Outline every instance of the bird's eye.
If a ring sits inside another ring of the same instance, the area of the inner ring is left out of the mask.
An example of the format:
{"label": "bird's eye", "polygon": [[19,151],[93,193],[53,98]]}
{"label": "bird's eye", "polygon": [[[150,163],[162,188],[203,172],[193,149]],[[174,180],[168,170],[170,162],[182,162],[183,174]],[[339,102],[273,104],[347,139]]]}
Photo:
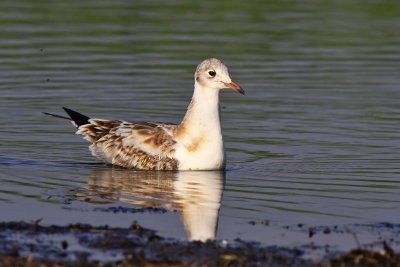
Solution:
{"label": "bird's eye", "polygon": [[215,77],[216,76],[216,72],[214,70],[210,70],[209,72],[208,70],[208,73],[211,77]]}

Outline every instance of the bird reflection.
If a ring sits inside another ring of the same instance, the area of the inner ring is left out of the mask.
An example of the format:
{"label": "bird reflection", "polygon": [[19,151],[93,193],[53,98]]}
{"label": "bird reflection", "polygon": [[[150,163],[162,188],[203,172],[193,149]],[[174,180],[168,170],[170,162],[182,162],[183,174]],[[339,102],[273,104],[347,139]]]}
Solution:
{"label": "bird reflection", "polygon": [[174,172],[166,171],[162,172],[158,171],[134,171],[113,167],[111,168],[105,168],[95,169],[89,179],[88,183],[78,197],[86,201],[98,204],[107,204],[117,201],[148,207],[160,207],[179,212],[189,240],[198,240],[203,241],[215,238],[223,185],[225,178],[225,172],[221,171],[186,171]]}

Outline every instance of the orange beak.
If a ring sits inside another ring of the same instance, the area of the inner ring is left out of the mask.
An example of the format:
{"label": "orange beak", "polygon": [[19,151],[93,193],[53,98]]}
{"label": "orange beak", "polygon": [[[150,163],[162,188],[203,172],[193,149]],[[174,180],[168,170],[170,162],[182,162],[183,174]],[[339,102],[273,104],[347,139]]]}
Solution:
{"label": "orange beak", "polygon": [[245,92],[238,84],[234,82],[229,82],[231,83],[224,83],[224,85],[228,88],[232,89],[237,92],[243,95],[245,94]]}

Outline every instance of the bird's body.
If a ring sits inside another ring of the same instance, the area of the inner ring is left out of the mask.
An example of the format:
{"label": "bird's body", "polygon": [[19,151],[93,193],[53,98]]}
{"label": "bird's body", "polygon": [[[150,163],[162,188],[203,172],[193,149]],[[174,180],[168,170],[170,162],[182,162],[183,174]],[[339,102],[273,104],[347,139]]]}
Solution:
{"label": "bird's body", "polygon": [[223,140],[220,123],[219,106],[219,91],[224,88],[230,88],[243,94],[244,92],[239,85],[231,81],[228,70],[224,64],[216,59],[207,59],[196,68],[194,94],[185,116],[179,125],[154,122],[139,122],[131,123],[119,120],[92,119],[70,109],[64,108],[78,129],[77,134],[83,135],[85,139],[92,143],[90,149],[93,155],[111,164],[129,168],[148,170],[214,170],[225,169],[225,156]]}

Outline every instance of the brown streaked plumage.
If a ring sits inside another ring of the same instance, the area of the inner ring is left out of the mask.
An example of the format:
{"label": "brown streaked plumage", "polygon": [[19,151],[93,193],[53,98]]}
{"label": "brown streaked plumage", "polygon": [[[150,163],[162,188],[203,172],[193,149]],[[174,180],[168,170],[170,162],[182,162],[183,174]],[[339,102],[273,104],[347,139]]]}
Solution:
{"label": "brown streaked plumage", "polygon": [[197,66],[195,74],[195,87],[192,99],[183,120],[179,125],[154,122],[139,122],[131,123],[119,120],[92,119],[75,111],[65,108],[64,109],[71,118],[48,113],[44,114],[71,120],[78,129],[77,134],[83,135],[86,140],[92,143],[90,147],[92,154],[108,163],[127,168],[132,168],[146,170],[219,170],[225,168],[225,155],[220,123],[219,108],[219,91],[225,88],[230,88],[244,95],[243,89],[231,80],[226,66],[219,59],[211,58],[205,60]]}
{"label": "brown streaked plumage", "polygon": [[112,164],[127,168],[133,168],[147,170],[177,170],[177,161],[172,157],[175,150],[173,146],[176,142],[172,137],[172,133],[177,125],[168,125],[160,123],[153,123],[145,122],[129,123],[124,121],[114,120],[108,120],[90,119],[88,124],[83,125],[78,128],[77,134],[83,135],[88,141],[92,142],[90,149],[93,155],[103,160]]}

